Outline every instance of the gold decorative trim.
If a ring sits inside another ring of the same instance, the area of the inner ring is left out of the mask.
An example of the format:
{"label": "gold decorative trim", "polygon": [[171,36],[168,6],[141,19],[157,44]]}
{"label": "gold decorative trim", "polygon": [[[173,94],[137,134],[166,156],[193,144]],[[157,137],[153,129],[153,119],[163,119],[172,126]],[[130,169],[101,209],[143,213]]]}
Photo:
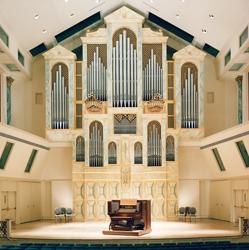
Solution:
{"label": "gold decorative trim", "polygon": [[164,102],[165,102],[162,97],[161,94],[158,93],[154,95],[153,99],[152,99],[149,101],[147,101],[147,107],[150,112],[159,112],[163,110],[164,106]]}
{"label": "gold decorative trim", "polygon": [[85,100],[86,108],[89,112],[101,112],[103,108],[103,104],[102,101],[98,100],[95,96],[94,94],[90,94],[88,98]]}

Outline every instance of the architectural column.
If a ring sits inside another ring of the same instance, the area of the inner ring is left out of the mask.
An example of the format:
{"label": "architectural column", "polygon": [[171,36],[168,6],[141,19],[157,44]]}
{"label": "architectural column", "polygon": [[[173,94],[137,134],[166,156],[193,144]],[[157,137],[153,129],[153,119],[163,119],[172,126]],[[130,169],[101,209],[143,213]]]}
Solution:
{"label": "architectural column", "polygon": [[6,104],[6,108],[7,120],[7,124],[10,125],[11,123],[11,87],[14,80],[13,78],[8,76],[6,79],[7,84],[6,99],[7,103]]}
{"label": "architectural column", "polygon": [[243,82],[243,78],[242,76],[238,76],[236,79],[237,85],[237,116],[238,124],[244,123],[243,122],[243,95],[242,97],[243,93],[243,88],[242,84]]}

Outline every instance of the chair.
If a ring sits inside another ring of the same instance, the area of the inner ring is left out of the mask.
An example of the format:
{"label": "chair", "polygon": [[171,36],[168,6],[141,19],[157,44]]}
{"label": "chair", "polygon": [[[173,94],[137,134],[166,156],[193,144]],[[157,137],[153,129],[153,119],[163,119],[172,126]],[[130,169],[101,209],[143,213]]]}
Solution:
{"label": "chair", "polygon": [[191,218],[195,218],[195,223],[196,221],[196,213],[197,211],[195,207],[190,207],[189,211],[189,215],[190,221],[191,223]]}
{"label": "chair", "polygon": [[178,213],[179,221],[182,217],[183,220],[185,216],[185,208],[184,207],[180,207]]}
{"label": "chair", "polygon": [[73,221],[73,217],[76,215],[72,212],[74,211],[70,208],[66,208],[65,211],[66,220],[69,222],[70,220]]}
{"label": "chair", "polygon": [[58,218],[60,222],[62,219],[65,219],[66,209],[64,208],[57,208],[54,210],[54,214],[56,222],[58,221]]}

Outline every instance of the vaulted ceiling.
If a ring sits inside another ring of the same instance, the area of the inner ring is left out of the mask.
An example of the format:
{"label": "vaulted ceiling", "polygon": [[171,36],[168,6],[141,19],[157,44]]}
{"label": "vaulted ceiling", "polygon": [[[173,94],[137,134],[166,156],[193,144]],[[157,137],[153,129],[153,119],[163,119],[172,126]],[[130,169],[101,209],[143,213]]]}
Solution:
{"label": "vaulted ceiling", "polygon": [[[98,11],[103,15],[120,6],[123,4],[127,4],[142,12],[146,15],[151,12],[193,35],[199,43],[207,43],[215,47],[220,50],[228,41],[231,36],[245,25],[249,20],[249,0],[150,0],[128,0],[124,1],[116,0],[26,0],[19,1],[15,0],[0,0],[0,24],[3,23],[17,40],[23,48],[28,50],[43,42],[48,44],[54,41],[54,36],[66,29]],[[39,15],[38,19],[33,18],[37,15]]]}

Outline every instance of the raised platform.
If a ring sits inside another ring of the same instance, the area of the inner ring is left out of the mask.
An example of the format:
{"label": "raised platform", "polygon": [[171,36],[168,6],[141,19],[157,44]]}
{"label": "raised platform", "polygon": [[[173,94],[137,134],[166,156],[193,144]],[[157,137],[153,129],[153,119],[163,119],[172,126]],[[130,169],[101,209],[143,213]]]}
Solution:
{"label": "raised platform", "polygon": [[152,222],[152,232],[141,236],[108,235],[104,235],[102,231],[108,228],[109,222],[84,222],[56,223],[52,221],[43,221],[27,223],[18,225],[12,228],[11,237],[19,239],[47,239],[84,240],[101,240],[99,241],[108,240],[134,239],[149,240],[164,239],[199,238],[222,237],[233,237],[239,236],[239,232],[238,227],[231,223],[222,221],[215,220],[201,219],[195,223],[183,222]]}
{"label": "raised platform", "polygon": [[141,230],[125,231],[119,231],[115,230],[117,231],[109,230],[104,230],[101,232],[105,235],[116,235],[131,236],[140,236],[151,233],[153,231],[151,230]]}

